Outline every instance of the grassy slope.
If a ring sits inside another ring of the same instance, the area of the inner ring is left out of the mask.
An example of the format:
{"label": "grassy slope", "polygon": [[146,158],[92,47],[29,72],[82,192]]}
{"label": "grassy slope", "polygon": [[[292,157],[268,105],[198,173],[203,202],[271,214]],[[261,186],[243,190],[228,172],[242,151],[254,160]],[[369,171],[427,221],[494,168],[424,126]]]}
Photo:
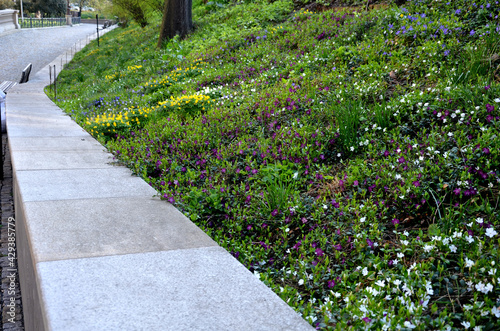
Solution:
{"label": "grassy slope", "polygon": [[477,0],[475,7],[467,1],[411,1],[407,6],[366,11],[293,12],[291,1],[283,0],[272,3],[254,3],[213,7],[196,4],[194,10],[197,29],[186,41],[172,40],[160,50],[155,49],[158,27],[155,23],[143,30],[135,26],[105,34],[98,50],[94,44],[80,52],[60,76],[59,104],[121,159],[257,275],[311,323],[325,329],[415,327],[420,330],[470,327],[498,328],[498,263],[499,137],[500,86],[498,82],[498,3]]}

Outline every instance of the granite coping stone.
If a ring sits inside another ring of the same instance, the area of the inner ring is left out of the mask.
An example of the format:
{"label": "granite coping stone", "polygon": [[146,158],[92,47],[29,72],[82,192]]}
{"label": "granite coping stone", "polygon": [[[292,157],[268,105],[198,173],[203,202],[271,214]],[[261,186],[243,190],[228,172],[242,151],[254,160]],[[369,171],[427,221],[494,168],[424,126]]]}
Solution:
{"label": "granite coping stone", "polygon": [[66,151],[72,152],[95,151],[107,151],[96,139],[89,135],[85,137],[76,136],[78,137],[51,137],[53,136],[45,137],[9,137],[9,146],[15,153],[27,151],[60,151],[58,152]]}
{"label": "granite coping stone", "polygon": [[122,198],[66,200],[34,202],[25,202],[24,207],[24,212],[26,216],[26,223],[31,232],[31,241],[34,258],[38,262],[89,257],[181,249],[213,246],[217,245],[213,240],[170,204],[155,198],[137,197],[126,197]]}
{"label": "granite coping stone", "polygon": [[131,175],[131,171],[121,166],[109,166],[105,168],[87,169],[79,169],[33,170],[17,171],[16,155],[12,157],[13,163],[13,168],[16,173],[16,182],[18,186],[20,194],[24,202],[35,201],[66,200],[98,198],[106,198],[139,196],[152,197],[158,193],[140,178]]}
{"label": "granite coping stone", "polygon": [[43,150],[17,151],[13,156],[17,171],[26,170],[45,170],[68,169],[106,168],[117,164],[110,153],[104,153],[100,150],[96,149],[88,149],[90,150],[68,151],[47,151]]}
{"label": "granite coping stone", "polygon": [[273,293],[225,250],[218,246],[178,250],[44,262],[38,263],[38,271],[43,295],[47,310],[47,323],[50,329],[70,331],[101,330],[113,331],[162,330],[167,331],[200,330],[277,331],[312,330],[311,326]]}

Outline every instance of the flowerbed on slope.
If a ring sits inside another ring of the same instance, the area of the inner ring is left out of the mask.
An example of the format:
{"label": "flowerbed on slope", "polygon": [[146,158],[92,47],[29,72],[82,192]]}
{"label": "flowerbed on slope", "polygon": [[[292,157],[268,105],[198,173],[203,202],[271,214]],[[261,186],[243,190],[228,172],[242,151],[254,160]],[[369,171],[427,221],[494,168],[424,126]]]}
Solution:
{"label": "flowerbed on slope", "polygon": [[80,52],[60,76],[58,104],[107,146],[117,157],[158,190],[159,195],[174,204],[318,329],[457,329],[494,330],[500,328],[499,245],[499,128],[500,108],[499,3],[494,1],[409,1],[405,7],[390,6],[368,12],[350,9],[315,12],[294,9],[291,0],[220,5],[216,7],[196,2],[193,9],[197,30],[185,40],[174,39],[156,51],[157,27],[131,28],[107,33],[98,49],[94,44]]}

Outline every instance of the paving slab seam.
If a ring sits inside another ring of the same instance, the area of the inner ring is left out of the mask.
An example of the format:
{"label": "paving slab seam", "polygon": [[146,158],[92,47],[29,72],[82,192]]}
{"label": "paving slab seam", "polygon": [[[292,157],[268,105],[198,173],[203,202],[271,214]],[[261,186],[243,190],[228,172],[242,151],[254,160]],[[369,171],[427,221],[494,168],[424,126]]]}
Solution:
{"label": "paving slab seam", "polygon": [[[313,330],[307,322],[233,257],[174,207],[167,202],[154,197],[157,193],[150,185],[123,166],[104,163],[102,158],[89,157],[90,153],[82,151],[100,149],[103,156],[110,155],[96,140],[61,112],[43,92],[44,86],[48,85],[48,65],[33,76],[29,83],[16,86],[7,97],[7,124],[12,161],[14,200],[18,233],[16,239],[19,252],[19,272],[26,330],[79,330],[281,330]],[[81,165],[73,163],[66,157],[72,153],[61,153],[64,149],[88,154],[80,159]],[[38,138],[51,147],[41,152],[33,146]],[[34,97],[41,111],[35,112],[26,101]],[[54,60],[50,65],[58,64],[65,54]],[[38,156],[36,162],[30,159],[29,152]]]}

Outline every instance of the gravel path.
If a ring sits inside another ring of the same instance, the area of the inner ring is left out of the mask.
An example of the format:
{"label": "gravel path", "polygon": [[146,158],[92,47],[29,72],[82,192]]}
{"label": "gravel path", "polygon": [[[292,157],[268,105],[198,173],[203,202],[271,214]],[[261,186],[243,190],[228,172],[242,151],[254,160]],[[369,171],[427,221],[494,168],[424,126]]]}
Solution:
{"label": "gravel path", "polygon": [[45,28],[15,30],[0,34],[0,52],[1,56],[0,67],[0,80],[19,81],[21,76],[21,72],[29,63],[33,64],[31,76],[44,67],[61,54],[68,50],[77,42],[96,32],[96,25],[90,24],[82,24],[70,27],[66,26],[61,27]]}

